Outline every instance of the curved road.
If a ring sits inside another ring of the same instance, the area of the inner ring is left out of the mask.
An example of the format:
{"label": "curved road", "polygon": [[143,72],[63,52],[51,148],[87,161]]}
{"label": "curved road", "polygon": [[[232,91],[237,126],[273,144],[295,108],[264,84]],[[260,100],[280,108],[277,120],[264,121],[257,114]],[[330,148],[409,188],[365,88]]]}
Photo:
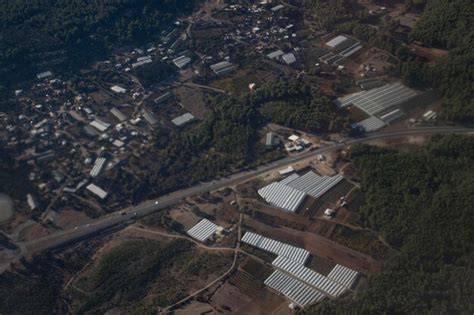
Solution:
{"label": "curved road", "polygon": [[28,241],[15,243],[19,249],[15,251],[3,250],[0,256],[0,273],[4,271],[11,263],[27,255],[35,254],[45,250],[61,246],[96,235],[100,232],[109,229],[127,225],[139,218],[179,203],[185,198],[204,193],[243,182],[267,172],[282,168],[315,155],[321,154],[352,145],[379,139],[386,139],[410,136],[438,134],[470,133],[474,134],[474,128],[442,126],[428,127],[413,128],[397,131],[374,133],[362,138],[352,139],[344,142],[326,146],[312,151],[308,151],[267,164],[252,170],[247,170],[210,182],[201,183],[195,186],[168,194],[157,199],[144,202],[134,207],[128,208],[105,216],[95,220],[89,224],[78,227]]}

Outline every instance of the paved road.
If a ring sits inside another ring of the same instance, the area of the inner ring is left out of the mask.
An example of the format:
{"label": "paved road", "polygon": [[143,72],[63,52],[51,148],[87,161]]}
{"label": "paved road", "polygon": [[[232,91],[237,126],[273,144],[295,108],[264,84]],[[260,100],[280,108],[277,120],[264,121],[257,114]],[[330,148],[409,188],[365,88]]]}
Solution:
{"label": "paved road", "polygon": [[113,213],[100,218],[87,225],[79,226],[73,229],[63,231],[47,236],[25,242],[18,242],[14,243],[20,248],[16,251],[3,251],[0,256],[0,274],[8,267],[10,263],[15,261],[24,256],[38,253],[42,251],[60,246],[64,246],[69,243],[90,237],[108,229],[127,225],[133,222],[137,219],[181,202],[184,198],[204,193],[243,182],[267,172],[282,168],[315,155],[326,153],[338,149],[359,143],[368,142],[372,140],[393,138],[420,135],[464,133],[470,133],[474,134],[474,128],[440,126],[432,127],[414,128],[398,131],[374,133],[366,137],[349,140],[345,142],[326,146],[312,151],[306,151],[294,156],[288,157],[271,163],[252,170],[246,170],[233,175],[209,182],[202,183],[192,187],[174,192],[154,200],[145,202],[137,206]]}

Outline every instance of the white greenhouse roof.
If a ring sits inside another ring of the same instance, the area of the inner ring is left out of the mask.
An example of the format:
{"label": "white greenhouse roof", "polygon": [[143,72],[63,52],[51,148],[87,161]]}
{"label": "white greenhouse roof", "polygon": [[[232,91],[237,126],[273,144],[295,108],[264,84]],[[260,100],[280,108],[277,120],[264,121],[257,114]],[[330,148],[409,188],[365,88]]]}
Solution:
{"label": "white greenhouse roof", "polygon": [[181,69],[191,62],[191,58],[186,56],[181,56],[174,59],[173,60],[174,65]]}
{"label": "white greenhouse roof", "polygon": [[384,127],[385,125],[385,123],[381,120],[376,117],[372,116],[356,124],[360,127],[366,132],[371,132],[376,131]]}
{"label": "white greenhouse roof", "polygon": [[328,275],[328,279],[329,278],[347,287],[347,288],[351,288],[355,281],[358,275],[358,272],[347,267],[337,264]]}
{"label": "white greenhouse roof", "polygon": [[296,58],[294,54],[292,53],[287,53],[282,56],[283,61],[287,64],[289,65],[294,63],[295,61],[296,63]]}
{"label": "white greenhouse roof", "polygon": [[345,96],[336,100],[335,103],[338,107],[346,107],[352,104],[370,115],[376,115],[417,95],[415,91],[407,87],[400,83],[394,83],[392,84],[388,84],[381,87]]}
{"label": "white greenhouse roof", "polygon": [[93,177],[97,177],[100,173],[105,165],[106,159],[101,157],[100,157],[95,160],[95,163],[90,173],[90,176]]}
{"label": "white greenhouse roof", "polygon": [[282,256],[278,256],[272,263],[274,267],[283,271],[313,287],[327,295],[331,297],[336,297],[344,293],[347,289],[346,287],[313,270]]}
{"label": "white greenhouse roof", "polygon": [[339,35],[326,43],[326,45],[332,48],[333,48],[340,44],[348,39],[346,36],[340,35]]}
{"label": "white greenhouse roof", "polygon": [[305,193],[297,190],[286,185],[276,182],[275,182],[258,190],[258,194],[263,198],[271,205],[282,209],[291,212],[295,212],[305,197]]}
{"label": "white greenhouse roof", "polygon": [[87,186],[86,185],[86,189],[100,198],[103,199],[107,197],[107,192],[103,190],[103,189],[96,185],[92,183]]}
{"label": "white greenhouse roof", "polygon": [[292,181],[287,184],[288,186],[304,192],[316,198],[320,197],[343,179],[343,176],[339,174],[331,177],[327,176],[320,176],[315,173],[311,171],[293,181]]}
{"label": "white greenhouse roof", "polygon": [[246,232],[241,241],[250,245],[270,252],[277,255],[286,257],[291,260],[301,264],[304,264],[307,260],[310,254],[306,249],[301,248],[297,247],[278,241],[265,237],[255,233],[250,232]]}
{"label": "white greenhouse roof", "polygon": [[295,173],[278,182],[274,182],[258,190],[258,194],[269,204],[287,211],[292,212],[296,211],[306,195],[309,195],[315,198],[319,198],[342,180],[343,180],[343,176],[339,174],[331,177],[327,176],[320,176],[311,171],[302,176]]}
{"label": "white greenhouse roof", "polygon": [[193,238],[198,240],[202,242],[204,242],[217,231],[218,226],[210,221],[206,219],[203,219],[195,225],[189,230],[188,229],[187,234]]}
{"label": "white greenhouse roof", "polygon": [[179,127],[180,126],[182,126],[194,120],[195,118],[191,113],[187,113],[173,119],[172,122],[175,125]]}
{"label": "white greenhouse roof", "polygon": [[326,297],[323,294],[310,286],[301,281],[300,281],[293,277],[280,271],[276,270],[265,280],[264,284],[276,291],[282,294],[292,301],[298,305],[303,308],[321,301]]}

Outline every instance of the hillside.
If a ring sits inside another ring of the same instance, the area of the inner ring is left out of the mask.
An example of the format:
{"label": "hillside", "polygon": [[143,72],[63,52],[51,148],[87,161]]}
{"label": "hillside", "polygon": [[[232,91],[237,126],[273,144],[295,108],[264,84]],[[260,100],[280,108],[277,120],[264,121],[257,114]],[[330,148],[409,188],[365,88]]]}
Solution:
{"label": "hillside", "polygon": [[474,138],[450,136],[433,139],[424,150],[413,153],[401,153],[364,146],[354,149],[352,157],[362,172],[362,186],[366,197],[365,203],[359,210],[364,224],[382,232],[386,240],[399,250],[399,254],[385,263],[380,273],[369,278],[367,288],[357,293],[354,300],[327,302],[306,311],[302,314],[343,314],[347,313],[366,314],[436,314],[472,313],[474,309],[472,298],[474,291],[474,267],[472,263],[474,250],[472,243],[474,227],[472,207],[474,192]]}
{"label": "hillside", "polygon": [[145,42],[162,31],[181,14],[189,13],[194,7],[195,1],[177,0],[154,1],[150,0],[104,0],[100,1],[84,0],[67,1],[63,0],[44,1],[38,0],[29,1],[25,0],[0,0],[0,7],[0,84],[11,81],[50,68],[62,69],[79,66],[83,63],[95,58],[103,56],[113,48],[129,44],[139,44]]}

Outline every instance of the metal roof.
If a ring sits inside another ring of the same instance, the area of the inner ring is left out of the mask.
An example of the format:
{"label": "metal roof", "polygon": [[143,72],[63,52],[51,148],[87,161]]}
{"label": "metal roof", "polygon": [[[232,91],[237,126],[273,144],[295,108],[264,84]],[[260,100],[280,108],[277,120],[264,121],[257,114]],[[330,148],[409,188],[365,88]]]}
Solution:
{"label": "metal roof", "polygon": [[298,305],[303,308],[323,300],[325,296],[322,293],[291,276],[280,271],[276,270],[265,280],[264,284],[268,286],[278,292],[284,295],[292,301]]}
{"label": "metal roof", "polygon": [[43,79],[51,76],[54,74],[50,71],[44,71],[46,72],[39,73],[37,74],[37,78],[39,79]]}
{"label": "metal roof", "polygon": [[173,63],[180,69],[184,67],[191,62],[191,58],[190,58],[186,56],[181,56],[174,59],[173,58]]}
{"label": "metal roof", "polygon": [[417,95],[415,91],[399,83],[394,83],[392,84],[388,84],[381,87],[370,90],[348,95],[342,98],[338,98],[335,102],[336,105],[340,107],[345,107],[352,104],[370,115],[376,115]]}
{"label": "metal roof", "polygon": [[189,230],[188,229],[187,234],[193,238],[203,242],[205,241],[217,231],[217,225],[206,219],[203,219],[195,225]]}
{"label": "metal roof", "polygon": [[313,270],[282,256],[278,256],[272,263],[273,266],[289,274],[324,293],[329,296],[336,297],[342,294],[346,291],[346,287],[332,280]]}
{"label": "metal roof", "polygon": [[347,267],[337,264],[328,275],[327,277],[349,288],[353,285],[358,275],[358,272]]}
{"label": "metal roof", "polygon": [[132,64],[132,68],[134,68],[147,64],[152,63],[152,61],[151,57],[147,58],[143,57],[141,58],[146,58],[141,60],[140,60]]}
{"label": "metal roof", "polygon": [[285,53],[281,50],[277,50],[268,54],[267,55],[268,58],[270,59],[274,59],[279,57],[283,55]]}
{"label": "metal roof", "polygon": [[152,126],[157,124],[158,122],[158,120],[154,114],[148,111],[145,111],[143,114],[144,119]]}
{"label": "metal roof", "polygon": [[86,189],[94,194],[100,198],[103,199],[107,196],[107,192],[103,190],[103,189],[96,185],[92,183],[87,186],[86,185]]}
{"label": "metal roof", "polygon": [[194,120],[195,118],[191,113],[187,113],[173,119],[172,122],[173,124],[177,126],[181,126],[186,124]]}
{"label": "metal roof", "polygon": [[287,64],[289,65],[295,62],[296,62],[296,58],[294,54],[292,53],[287,53],[282,56],[283,61]]}
{"label": "metal roof", "polygon": [[95,120],[89,123],[89,125],[93,127],[102,132],[106,131],[111,125],[97,118]]}
{"label": "metal roof", "polygon": [[105,165],[106,159],[101,157],[100,157],[96,159],[95,162],[94,166],[90,172],[90,176],[93,177],[97,177],[100,173]]}
{"label": "metal roof", "polygon": [[333,48],[347,40],[348,40],[348,37],[341,35],[339,35],[326,43],[326,45],[332,48]]}
{"label": "metal roof", "polygon": [[217,63],[210,66],[210,67],[213,71],[217,71],[228,67],[233,65],[229,62],[227,61],[224,61]]}
{"label": "metal roof", "polygon": [[380,115],[380,119],[387,123],[389,123],[405,115],[405,113],[401,110],[397,108],[398,109],[396,109]]}
{"label": "metal roof", "polygon": [[120,110],[115,107],[110,110],[110,111],[118,120],[122,122],[126,120],[127,118]]}
{"label": "metal roof", "polygon": [[304,264],[307,260],[310,254],[306,249],[301,248],[297,247],[278,241],[265,237],[255,233],[250,232],[246,232],[242,238],[242,242],[246,243],[255,247],[268,251],[277,255],[286,257],[291,260],[301,264]]}

